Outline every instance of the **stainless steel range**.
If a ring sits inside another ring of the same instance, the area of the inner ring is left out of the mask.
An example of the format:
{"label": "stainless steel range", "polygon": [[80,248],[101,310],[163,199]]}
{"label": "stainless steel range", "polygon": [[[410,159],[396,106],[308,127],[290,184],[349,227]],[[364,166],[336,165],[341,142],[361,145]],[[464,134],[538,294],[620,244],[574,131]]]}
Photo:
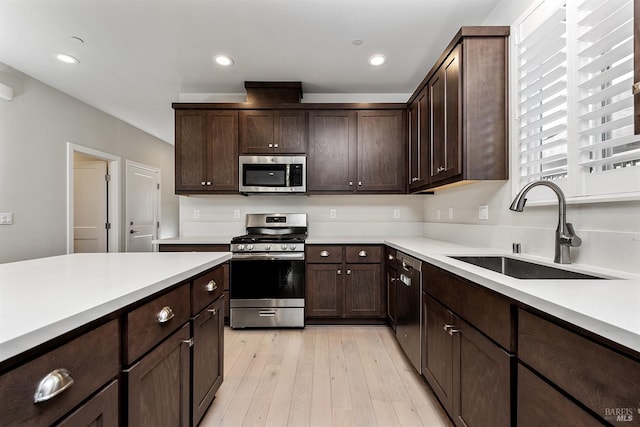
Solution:
{"label": "stainless steel range", "polygon": [[235,328],[258,327],[304,327],[304,291],[305,287],[304,244],[307,234],[307,214],[281,214],[246,214],[246,235],[234,237],[231,242],[232,255],[230,273],[230,327]]}

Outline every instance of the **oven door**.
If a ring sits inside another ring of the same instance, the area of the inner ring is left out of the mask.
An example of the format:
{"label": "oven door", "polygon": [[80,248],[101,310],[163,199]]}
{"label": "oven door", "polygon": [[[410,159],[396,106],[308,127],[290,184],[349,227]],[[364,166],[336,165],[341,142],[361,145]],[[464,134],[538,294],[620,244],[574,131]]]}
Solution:
{"label": "oven door", "polygon": [[265,254],[234,254],[230,264],[230,294],[231,306],[283,306],[287,300],[296,300],[297,306],[300,299],[304,299],[305,280],[304,253],[290,253],[275,255]]}

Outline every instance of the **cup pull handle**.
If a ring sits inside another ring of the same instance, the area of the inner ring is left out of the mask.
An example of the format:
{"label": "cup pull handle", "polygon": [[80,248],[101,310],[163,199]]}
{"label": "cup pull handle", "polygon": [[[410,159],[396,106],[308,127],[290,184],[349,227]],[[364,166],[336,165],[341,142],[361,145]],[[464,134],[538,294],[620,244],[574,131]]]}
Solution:
{"label": "cup pull handle", "polygon": [[34,403],[44,402],[58,395],[66,390],[73,385],[74,381],[67,369],[62,368],[56,369],[48,374],[39,382],[34,395]]}
{"label": "cup pull handle", "polygon": [[210,280],[205,287],[206,291],[210,293],[215,291],[218,287],[218,286],[214,280]]}
{"label": "cup pull handle", "polygon": [[160,324],[165,323],[172,319],[175,315],[173,311],[169,306],[165,306],[158,312],[157,317],[157,322]]}
{"label": "cup pull handle", "polygon": [[329,256],[329,252],[325,250],[324,250],[320,252],[320,256],[323,257],[327,257]]}
{"label": "cup pull handle", "polygon": [[366,251],[363,250],[361,251],[357,254],[361,257],[367,257],[367,255],[368,255]]}

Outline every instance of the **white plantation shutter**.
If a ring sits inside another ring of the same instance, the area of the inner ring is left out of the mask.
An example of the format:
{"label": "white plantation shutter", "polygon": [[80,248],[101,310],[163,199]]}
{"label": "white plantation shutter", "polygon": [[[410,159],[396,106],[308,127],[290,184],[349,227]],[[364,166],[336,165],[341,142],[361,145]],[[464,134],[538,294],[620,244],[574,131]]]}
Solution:
{"label": "white plantation shutter", "polygon": [[516,107],[517,128],[514,133],[515,154],[514,173],[514,192],[532,180],[556,180],[571,197],[636,194],[640,193],[640,165],[640,138],[633,134],[633,97],[631,90],[633,79],[633,0],[543,0],[514,24],[516,73]]}
{"label": "white plantation shutter", "polygon": [[585,173],[594,174],[640,164],[640,146],[637,136],[633,136],[633,99],[630,88],[633,82],[633,0],[613,0],[601,1],[587,0],[578,5],[578,58],[580,119],[579,144],[580,157],[578,163]]}
{"label": "white plantation shutter", "polygon": [[521,186],[533,180],[562,178],[567,175],[567,98],[566,17],[565,7],[550,8],[537,8],[521,22],[516,32],[518,38],[516,43],[518,67],[517,89],[518,103],[517,116],[518,120],[517,139],[518,148],[519,184]]}

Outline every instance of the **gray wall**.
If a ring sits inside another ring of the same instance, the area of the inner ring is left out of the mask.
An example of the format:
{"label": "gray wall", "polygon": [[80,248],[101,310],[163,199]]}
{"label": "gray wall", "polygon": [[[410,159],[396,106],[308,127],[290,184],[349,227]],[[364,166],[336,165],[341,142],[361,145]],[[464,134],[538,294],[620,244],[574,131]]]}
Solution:
{"label": "gray wall", "polygon": [[[161,206],[162,238],[178,234],[179,199],[174,194],[174,161],[173,146],[1,63],[0,64],[0,82],[14,88],[14,99],[10,101],[0,100],[0,212],[14,212],[14,225],[0,225],[0,263],[57,255],[66,253],[67,231],[67,141],[121,157],[121,225],[124,220],[124,186],[125,158],[159,168],[162,175]],[[121,228],[121,251],[124,246],[124,227]]]}

